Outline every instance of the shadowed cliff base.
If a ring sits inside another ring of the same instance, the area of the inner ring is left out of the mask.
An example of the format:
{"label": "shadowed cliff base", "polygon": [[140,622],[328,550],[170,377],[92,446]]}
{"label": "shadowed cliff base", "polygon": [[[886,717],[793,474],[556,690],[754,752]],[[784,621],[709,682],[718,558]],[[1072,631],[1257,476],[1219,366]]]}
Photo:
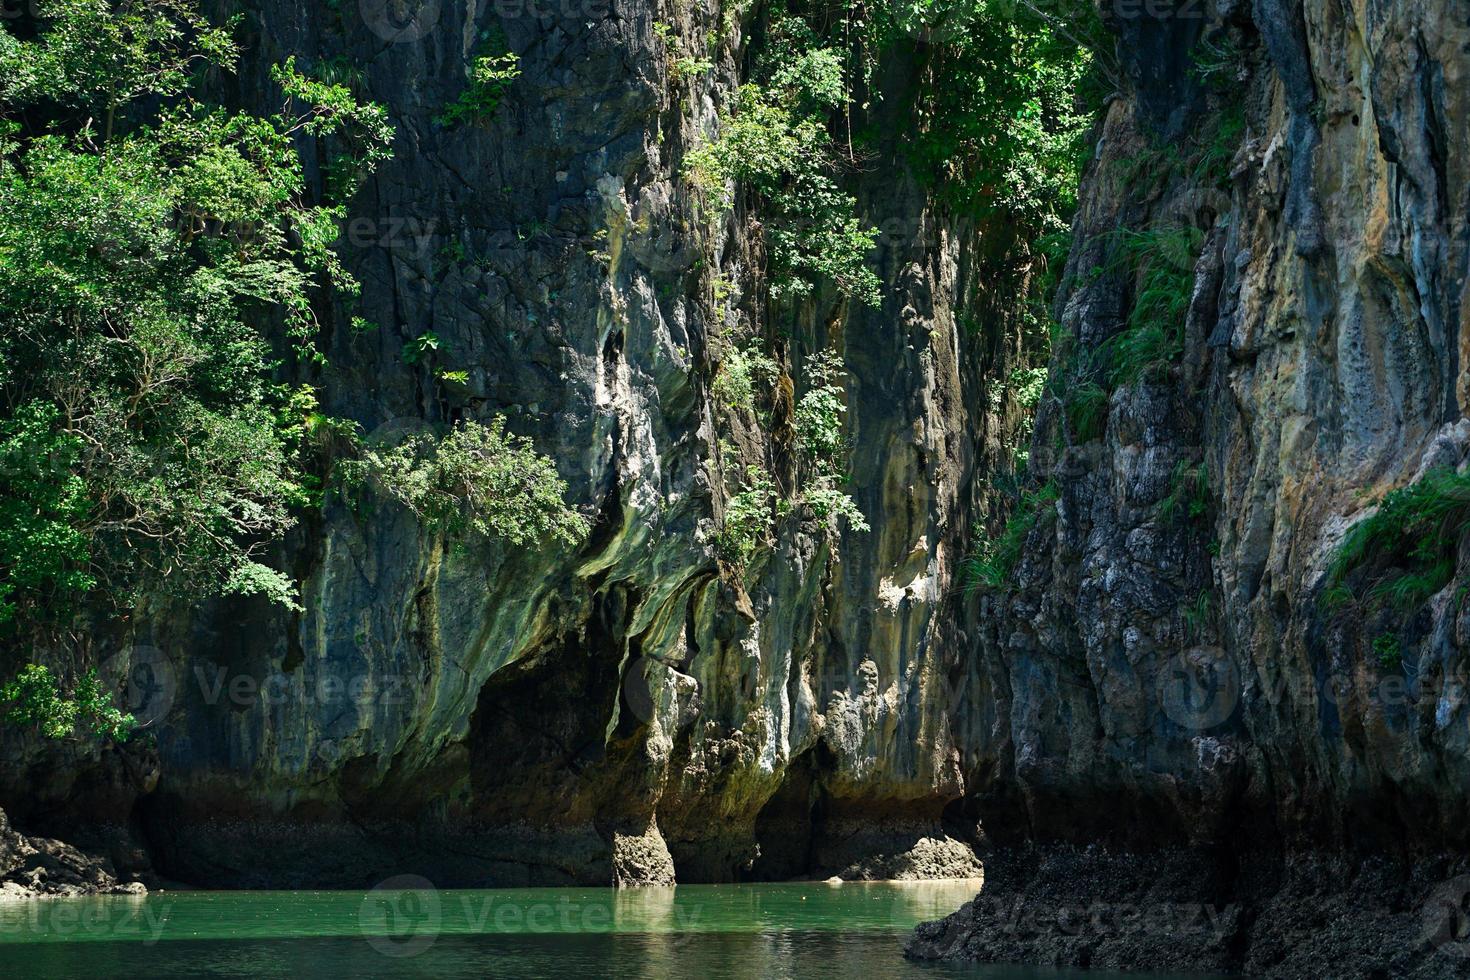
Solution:
{"label": "shadowed cliff base", "polygon": [[1046,964],[1081,968],[1219,973],[1288,978],[1349,977],[1443,978],[1464,975],[1470,964],[1470,862],[1462,856],[1436,856],[1414,860],[1309,852],[1286,856],[1218,848],[1125,851],[1059,846],[1004,849],[986,856],[986,883],[976,898],[945,919],[920,925],[905,950],[914,959]]}
{"label": "shadowed cliff base", "polygon": [[945,817],[934,801],[833,800],[803,760],[758,814],[743,817],[733,811],[722,824],[701,823],[700,813],[671,810],[641,821],[626,814],[610,818],[579,806],[574,794],[554,803],[553,784],[542,784],[548,794],[526,804],[526,811],[548,815],[539,821],[450,815],[426,807],[413,816],[345,816],[319,806],[277,816],[160,793],[139,800],[134,830],[147,841],[144,866],[170,880],[216,888],[365,888],[395,874],[419,874],[441,887],[498,887],[604,885],[627,886],[830,879],[867,881],[978,878],[982,872],[963,821]]}
{"label": "shadowed cliff base", "polygon": [[[851,824],[825,838],[810,861],[780,865],[780,874],[757,861],[754,868],[713,860],[721,851],[712,846],[691,866],[674,859],[656,827],[641,832],[603,831],[593,824],[554,827],[465,825],[446,827],[407,823],[365,825],[264,820],[203,822],[152,828],[154,869],[166,879],[210,888],[366,888],[396,874],[418,874],[440,887],[460,888],[694,884],[839,878],[858,881],[978,878],[982,872],[971,848],[930,823]],[[724,854],[746,853],[746,848],[729,847]]]}

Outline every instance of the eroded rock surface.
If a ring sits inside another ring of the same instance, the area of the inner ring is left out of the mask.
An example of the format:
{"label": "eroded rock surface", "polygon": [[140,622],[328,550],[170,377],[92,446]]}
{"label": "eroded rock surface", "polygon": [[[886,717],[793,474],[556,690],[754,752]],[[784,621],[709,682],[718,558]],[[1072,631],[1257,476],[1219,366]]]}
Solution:
{"label": "eroded rock surface", "polygon": [[[978,902],[945,922],[922,928],[913,953],[1094,965],[1244,971],[1252,975],[1462,976],[1463,893],[1448,905],[1442,894],[1464,884],[1470,712],[1466,708],[1468,634],[1461,600],[1470,570],[1462,550],[1454,576],[1425,603],[1341,602],[1327,596],[1330,567],[1347,528],[1370,515],[1381,496],[1439,467],[1465,469],[1470,429],[1465,420],[1467,23],[1452,3],[1315,1],[1173,4],[1169,16],[1117,25],[1127,84],[1098,127],[1068,280],[1057,308],[1079,351],[1096,353],[1124,330],[1140,284],[1116,263],[1118,230],[1190,230],[1199,240],[1187,278],[1183,354],[1167,369],[1149,371],[1107,395],[1105,426],[1089,436],[1059,404],[1044,406],[1033,464],[1058,499],[1038,520],[1017,576],[1017,589],[985,599],[973,625],[975,655],[963,739],[974,810],[999,849]],[[1235,906],[1241,917],[1197,942],[1010,929],[999,911],[1008,897],[1086,908],[1092,900],[1148,904],[1210,901]],[[1199,60],[1234,52],[1205,85],[1199,73],[1138,62],[1163,48],[1191,45]],[[1208,491],[1195,511],[1181,506],[1181,476],[1205,475]],[[1452,908],[1449,931],[1424,941],[1422,916]],[[1078,859],[1065,845],[1105,844],[1120,850],[1109,860]],[[1030,863],[1009,850],[1025,841],[1063,842]],[[1085,356],[1058,357],[1052,370],[1087,380]],[[1199,12],[1191,32],[1179,26],[1186,7]]]}
{"label": "eroded rock surface", "polygon": [[[401,868],[450,884],[652,883],[839,874],[859,877],[973,874],[963,824],[945,825],[945,808],[965,793],[948,679],[963,650],[945,637],[978,458],[997,445],[998,426],[972,427],[983,386],[966,385],[983,347],[1003,364],[1011,339],[966,336],[952,313],[968,282],[971,231],[942,216],[886,143],[851,181],[866,222],[888,230],[873,257],[887,295],[881,309],[857,308],[834,292],[776,313],[765,302],[758,217],[741,209],[715,222],[691,198],[680,160],[730,101],[761,13],[699,3],[666,9],[637,0],[523,7],[482,3],[305,5],[267,0],[246,5],[247,66],[225,95],[252,104],[268,91],[267,66],[289,54],[352,67],[360,94],[386,104],[398,129],[394,158],[353,197],[346,260],[364,284],[360,308],[378,329],[352,333],[349,307],[334,308],[325,408],[382,434],[500,413],[555,461],[595,531],[581,549],[446,546],[395,508],[351,509],[336,501],[291,540],[282,561],[304,581],[302,616],[247,602],[160,613],[134,637],[162,682],[157,732],[162,778],[137,807],[161,867],[177,878],[223,885],[365,885]],[[834,348],[846,367],[853,495],[873,530],[834,537],[800,507],[777,528],[775,547],[742,582],[717,562],[712,537],[745,465],[762,462],[790,494],[789,430],[710,396],[717,362],[746,337],[764,337],[798,398],[807,357]],[[491,120],[448,128],[438,117],[463,89],[470,60],[489,31],[502,31],[523,72]],[[682,78],[670,73],[673,46],[708,52],[714,69]],[[913,77],[901,51],[877,78],[898,90]],[[403,345],[432,330],[434,356],[407,364]],[[872,120],[893,141],[900,127]],[[898,97],[874,112],[902,112]]]}
{"label": "eroded rock surface", "polygon": [[142,882],[121,876],[108,858],[86,853],[58,840],[25,836],[12,830],[5,812],[0,810],[0,902],[40,897],[73,897],[98,894],[146,894],[147,888]]}
{"label": "eroded rock surface", "polygon": [[[135,627],[125,666],[148,665],[143,713],[157,741],[157,765],[109,803],[109,820],[133,816],[165,874],[215,885],[362,886],[403,871],[446,885],[698,882],[752,878],[973,876],[968,836],[978,822],[992,847],[984,903],[1019,893],[1049,909],[1093,900],[1219,906],[1219,930],[1197,945],[1004,931],[992,903],[921,931],[915,954],[1299,974],[1335,953],[1359,973],[1447,971],[1457,934],[1421,942],[1422,910],[1451,908],[1467,840],[1470,710],[1462,687],[1470,625],[1461,603],[1462,573],[1405,622],[1320,602],[1335,545],[1381,492],[1467,458],[1464,281],[1467,258],[1466,17],[1443,1],[1182,0],[1160,15],[1118,19],[1121,88],[1100,121],[1058,318],[1076,343],[1052,367],[1068,387],[1126,322],[1138,285],[1114,260],[1119,228],[1192,230],[1183,349],[1171,365],[1107,393],[1101,431],[1084,433],[1056,400],[1042,402],[1031,470],[1055,487],[1009,591],[966,598],[955,577],[1011,421],[987,407],[1019,341],[1006,323],[971,336],[954,313],[975,289],[974,230],[947,217],[905,170],[894,145],[902,98],[874,101],[875,156],[849,182],[880,239],[881,309],[862,309],[826,293],[778,316],[764,302],[757,216],[740,209],[716,224],[699,211],[678,168],[737,86],[754,20],[701,2],[667,10],[633,0],[512,14],[487,3],[305,5],[269,0],[246,5],[247,67],[226,95],[256,104],[270,63],[290,54],[351,65],[362,94],[388,105],[398,130],[395,159],[354,195],[347,251],[376,331],[352,332],[349,307],[333,307],[325,408],[380,434],[502,413],[558,465],[595,532],[578,550],[446,546],[399,510],[331,504],[287,543],[281,562],[304,581],[303,615],[242,601],[153,613]],[[845,364],[853,494],[873,530],[832,536],[799,509],[779,526],[776,547],[742,583],[717,561],[712,543],[736,472],[761,459],[788,493],[780,429],[711,397],[710,379],[734,336],[761,336],[796,394],[804,357],[832,347]],[[436,121],[491,27],[519,54],[522,74],[490,121],[451,128]],[[674,79],[655,21],[686,45],[715,36],[712,71]],[[914,69],[899,51],[874,76],[899,94]],[[1232,53],[1208,80],[1193,69],[1201,43]],[[1200,508],[1179,499],[1179,474],[1205,473]],[[434,357],[409,364],[402,347],[432,330]],[[1372,647],[1389,630],[1401,641],[1396,665]],[[86,798],[62,787],[38,820]]]}

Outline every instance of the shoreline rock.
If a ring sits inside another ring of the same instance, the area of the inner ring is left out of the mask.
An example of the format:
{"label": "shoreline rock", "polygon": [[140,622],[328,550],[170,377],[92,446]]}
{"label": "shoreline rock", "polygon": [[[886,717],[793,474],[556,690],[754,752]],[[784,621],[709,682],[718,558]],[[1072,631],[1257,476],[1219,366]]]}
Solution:
{"label": "shoreline rock", "polygon": [[1434,978],[1466,975],[1470,957],[1470,858],[1444,855],[1412,859],[1318,853],[1235,856],[1218,849],[1179,849],[1147,853],[1064,846],[1029,847],[994,854],[986,860],[987,882],[976,898],[942,920],[920,924],[906,945],[905,956],[913,960],[1027,964],[1094,969],[1227,973],[1295,980],[1328,976]]}
{"label": "shoreline rock", "polygon": [[85,852],[65,842],[49,838],[26,836],[13,830],[4,811],[0,809],[0,902],[45,898],[61,898],[103,894],[143,895],[148,892],[146,885],[138,880],[121,880],[111,861],[107,858]]}

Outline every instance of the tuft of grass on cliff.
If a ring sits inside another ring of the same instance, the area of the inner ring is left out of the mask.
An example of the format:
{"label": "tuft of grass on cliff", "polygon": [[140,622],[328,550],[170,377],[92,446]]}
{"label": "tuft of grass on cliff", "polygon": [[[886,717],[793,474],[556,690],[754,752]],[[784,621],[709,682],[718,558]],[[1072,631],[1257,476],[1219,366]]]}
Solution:
{"label": "tuft of grass on cliff", "polygon": [[1329,567],[1326,598],[1329,603],[1348,601],[1366,603],[1369,607],[1386,606],[1402,614],[1409,614],[1447,586],[1454,577],[1459,544],[1470,527],[1470,474],[1442,468],[1432,470],[1410,485],[1393,490],[1384,497],[1375,513],[1354,525],[1344,537]]}

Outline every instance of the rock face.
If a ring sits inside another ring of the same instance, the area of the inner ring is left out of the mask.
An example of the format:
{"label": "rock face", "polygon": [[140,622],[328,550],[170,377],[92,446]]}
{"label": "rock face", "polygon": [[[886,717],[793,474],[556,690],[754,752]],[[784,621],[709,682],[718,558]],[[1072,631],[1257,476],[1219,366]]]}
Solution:
{"label": "rock face", "polygon": [[1239,864],[1210,849],[1119,852],[1052,845],[1014,849],[997,861],[987,861],[984,891],[948,918],[919,926],[906,951],[914,957],[1069,965],[1092,969],[1304,978],[1324,976],[1438,978],[1464,976],[1466,899],[1470,894],[1470,876],[1449,861],[1422,861],[1412,866],[1384,859],[1354,860],[1339,854],[1273,856],[1258,852]]}
{"label": "rock face", "polygon": [[[872,160],[848,178],[865,220],[885,231],[874,256],[886,298],[871,310],[821,292],[792,308],[766,302],[759,214],[712,219],[691,196],[680,163],[738,86],[759,12],[610,0],[554,5],[374,0],[335,5],[263,0],[245,6],[249,61],[225,97],[259,105],[270,65],[292,53],[349,71],[360,93],[389,106],[398,130],[395,159],[354,194],[346,260],[365,284],[359,307],[323,308],[333,355],[322,381],[328,410],[381,434],[500,414],[554,459],[595,531],[580,549],[445,545],[399,510],[332,502],[285,545],[280,560],[305,583],[302,615],[243,601],[151,612],[119,657],[158,744],[144,795],[124,804],[165,875],[215,885],[363,885],[404,870],[447,884],[665,883],[799,876],[897,877],[974,874],[966,828],[983,827],[994,899],[1025,892],[1053,904],[1088,894],[1234,907],[1195,955],[1166,943],[1053,942],[996,933],[994,906],[974,906],[920,935],[915,954],[1291,972],[1314,962],[1285,948],[1302,904],[1360,910],[1345,932],[1404,938],[1423,908],[1455,907],[1470,771],[1463,571],[1415,609],[1322,602],[1338,542],[1384,492],[1470,455],[1463,294],[1470,226],[1466,11],[1434,1],[1216,0],[1111,5],[1119,89],[1099,124],[1057,315],[1067,337],[1051,366],[1064,394],[1041,404],[1030,466],[1043,500],[1011,587],[973,598],[957,588],[957,567],[995,496],[986,482],[1015,425],[987,396],[1012,365],[1020,333],[1002,317],[971,336],[954,314],[976,291],[975,230],[946,216],[905,169],[893,141],[914,69],[901,49],[875,68]],[[775,414],[802,390],[806,357],[835,348],[846,366],[851,492],[873,528],[833,535],[799,507],[779,523],[773,548],[743,579],[718,563],[712,539],[746,464],[763,464],[789,497],[793,473],[780,425],[712,397],[711,382],[737,339],[754,335],[777,356]],[[1102,390],[1089,415],[1064,393],[1086,390],[1145,295],[1140,269],[1181,266],[1164,289],[1180,301],[1181,350]],[[439,119],[490,29],[518,53],[522,74],[488,122],[449,127]],[[1457,940],[1434,933],[1373,969],[1434,971]],[[709,72],[671,72],[677,52],[707,52]],[[430,331],[438,347],[406,360],[403,345]],[[82,798],[61,787],[46,812]]]}
{"label": "rock face", "polygon": [[[324,408],[381,435],[499,414],[555,461],[595,531],[581,549],[448,546],[396,509],[332,503],[288,542],[281,559],[304,583],[300,616],[242,600],[195,610],[155,610],[121,658],[156,737],[161,777],[136,810],[161,873],[220,886],[369,884],[401,868],[450,884],[656,883],[839,874],[855,877],[974,875],[974,853],[944,828],[945,809],[965,793],[948,677],[963,652],[950,636],[953,581],[978,461],[996,440],[976,426],[976,359],[1005,355],[1006,336],[967,337],[951,312],[967,283],[970,231],[941,217],[885,144],[878,164],[851,178],[865,220],[886,232],[874,257],[887,296],[878,310],[819,294],[793,308],[766,304],[758,216],[743,211],[712,221],[679,173],[682,157],[731,99],[756,16],[701,3],[666,10],[634,0],[539,5],[378,1],[330,5],[265,0],[247,5],[241,35],[249,55],[238,79],[219,81],[226,100],[268,104],[267,66],[293,53],[345,72],[362,95],[388,105],[397,129],[394,159],[353,196],[345,259],[364,285],[360,304],[322,310],[332,336]],[[739,337],[766,337],[782,372],[776,389],[802,394],[805,358],[835,348],[845,364],[853,494],[873,530],[835,537],[799,507],[776,528],[774,549],[742,581],[717,562],[712,537],[747,463],[771,466],[783,494],[793,489],[779,429],[711,397],[710,380]],[[439,117],[464,88],[471,59],[494,31],[518,54],[521,74],[489,121],[448,127]],[[685,77],[669,71],[677,50],[707,51],[714,69]],[[879,69],[879,84],[901,89],[912,73],[899,58]],[[405,344],[431,331],[438,342],[428,357],[405,359]],[[348,319],[359,311],[378,328],[354,334]]]}
{"label": "rock face", "polygon": [[[1058,316],[1077,342],[1052,363],[1074,388],[1089,378],[1087,357],[1124,330],[1142,286],[1118,261],[1118,229],[1194,230],[1181,357],[1106,396],[1106,424],[1089,439],[1062,405],[1044,406],[1032,470],[1058,491],[1030,535],[1014,591],[984,599],[968,634],[976,643],[962,740],[973,810],[998,846],[985,893],[950,920],[921,928],[913,954],[1314,976],[1331,960],[1334,975],[1460,975],[1464,962],[1463,911],[1470,726],[1463,547],[1448,583],[1422,603],[1327,602],[1332,562],[1347,528],[1368,517],[1383,494],[1441,466],[1464,470],[1470,443],[1465,407],[1466,142],[1458,136],[1470,106],[1465,13],[1440,2],[1330,3],[1313,0],[1223,1],[1169,6],[1168,16],[1115,19],[1124,85],[1099,127]],[[1008,899],[1055,909],[1111,902],[1149,910],[1205,901],[1240,917],[1201,937],[1017,927]],[[1056,852],[1015,851],[1020,840],[1063,842]],[[1204,486],[1198,507],[1183,508],[1180,487]],[[1107,843],[1108,853],[1071,852],[1065,843]],[[1157,155],[1167,142],[1183,166]]]}
{"label": "rock face", "polygon": [[147,894],[144,883],[121,876],[107,858],[88,854],[58,840],[28,837],[13,831],[4,812],[0,810],[0,902],[38,897],[72,897],[96,894]]}
{"label": "rock face", "polygon": [[[1466,37],[1437,4],[1400,3],[1346,8],[1312,3],[1216,4],[1188,43],[1240,51],[1225,88],[1203,91],[1190,75],[1161,78],[1134,70],[1139,92],[1113,102],[1097,134],[1097,157],[1087,181],[1061,319],[1083,350],[1097,350],[1127,318],[1138,284],[1109,255],[1117,229],[1198,229],[1180,362],[1113,391],[1097,439],[1080,440],[1056,405],[1045,405],[1035,470],[1055,480],[1060,497],[1032,532],[1014,592],[989,598],[979,615],[974,703],[988,704],[988,728],[962,741],[988,827],[1079,839],[1106,836],[1120,843],[1235,840],[1284,846],[1463,847],[1470,721],[1461,686],[1466,660],[1459,577],[1408,613],[1321,601],[1344,529],[1369,515],[1384,490],[1410,483],[1434,466],[1462,466],[1470,449],[1459,357],[1467,218],[1463,179],[1468,149],[1441,137],[1470,106],[1470,90],[1461,83]],[[1226,112],[1242,112],[1219,184],[1184,165],[1151,183],[1119,179],[1146,165],[1169,119],[1150,117],[1151,105],[1197,105],[1180,153],[1211,140]],[[1385,632],[1402,639],[1396,662],[1371,646]],[[1079,379],[1087,359],[1062,355],[1054,367]],[[1182,507],[1180,473],[1198,487],[1199,507]]]}

